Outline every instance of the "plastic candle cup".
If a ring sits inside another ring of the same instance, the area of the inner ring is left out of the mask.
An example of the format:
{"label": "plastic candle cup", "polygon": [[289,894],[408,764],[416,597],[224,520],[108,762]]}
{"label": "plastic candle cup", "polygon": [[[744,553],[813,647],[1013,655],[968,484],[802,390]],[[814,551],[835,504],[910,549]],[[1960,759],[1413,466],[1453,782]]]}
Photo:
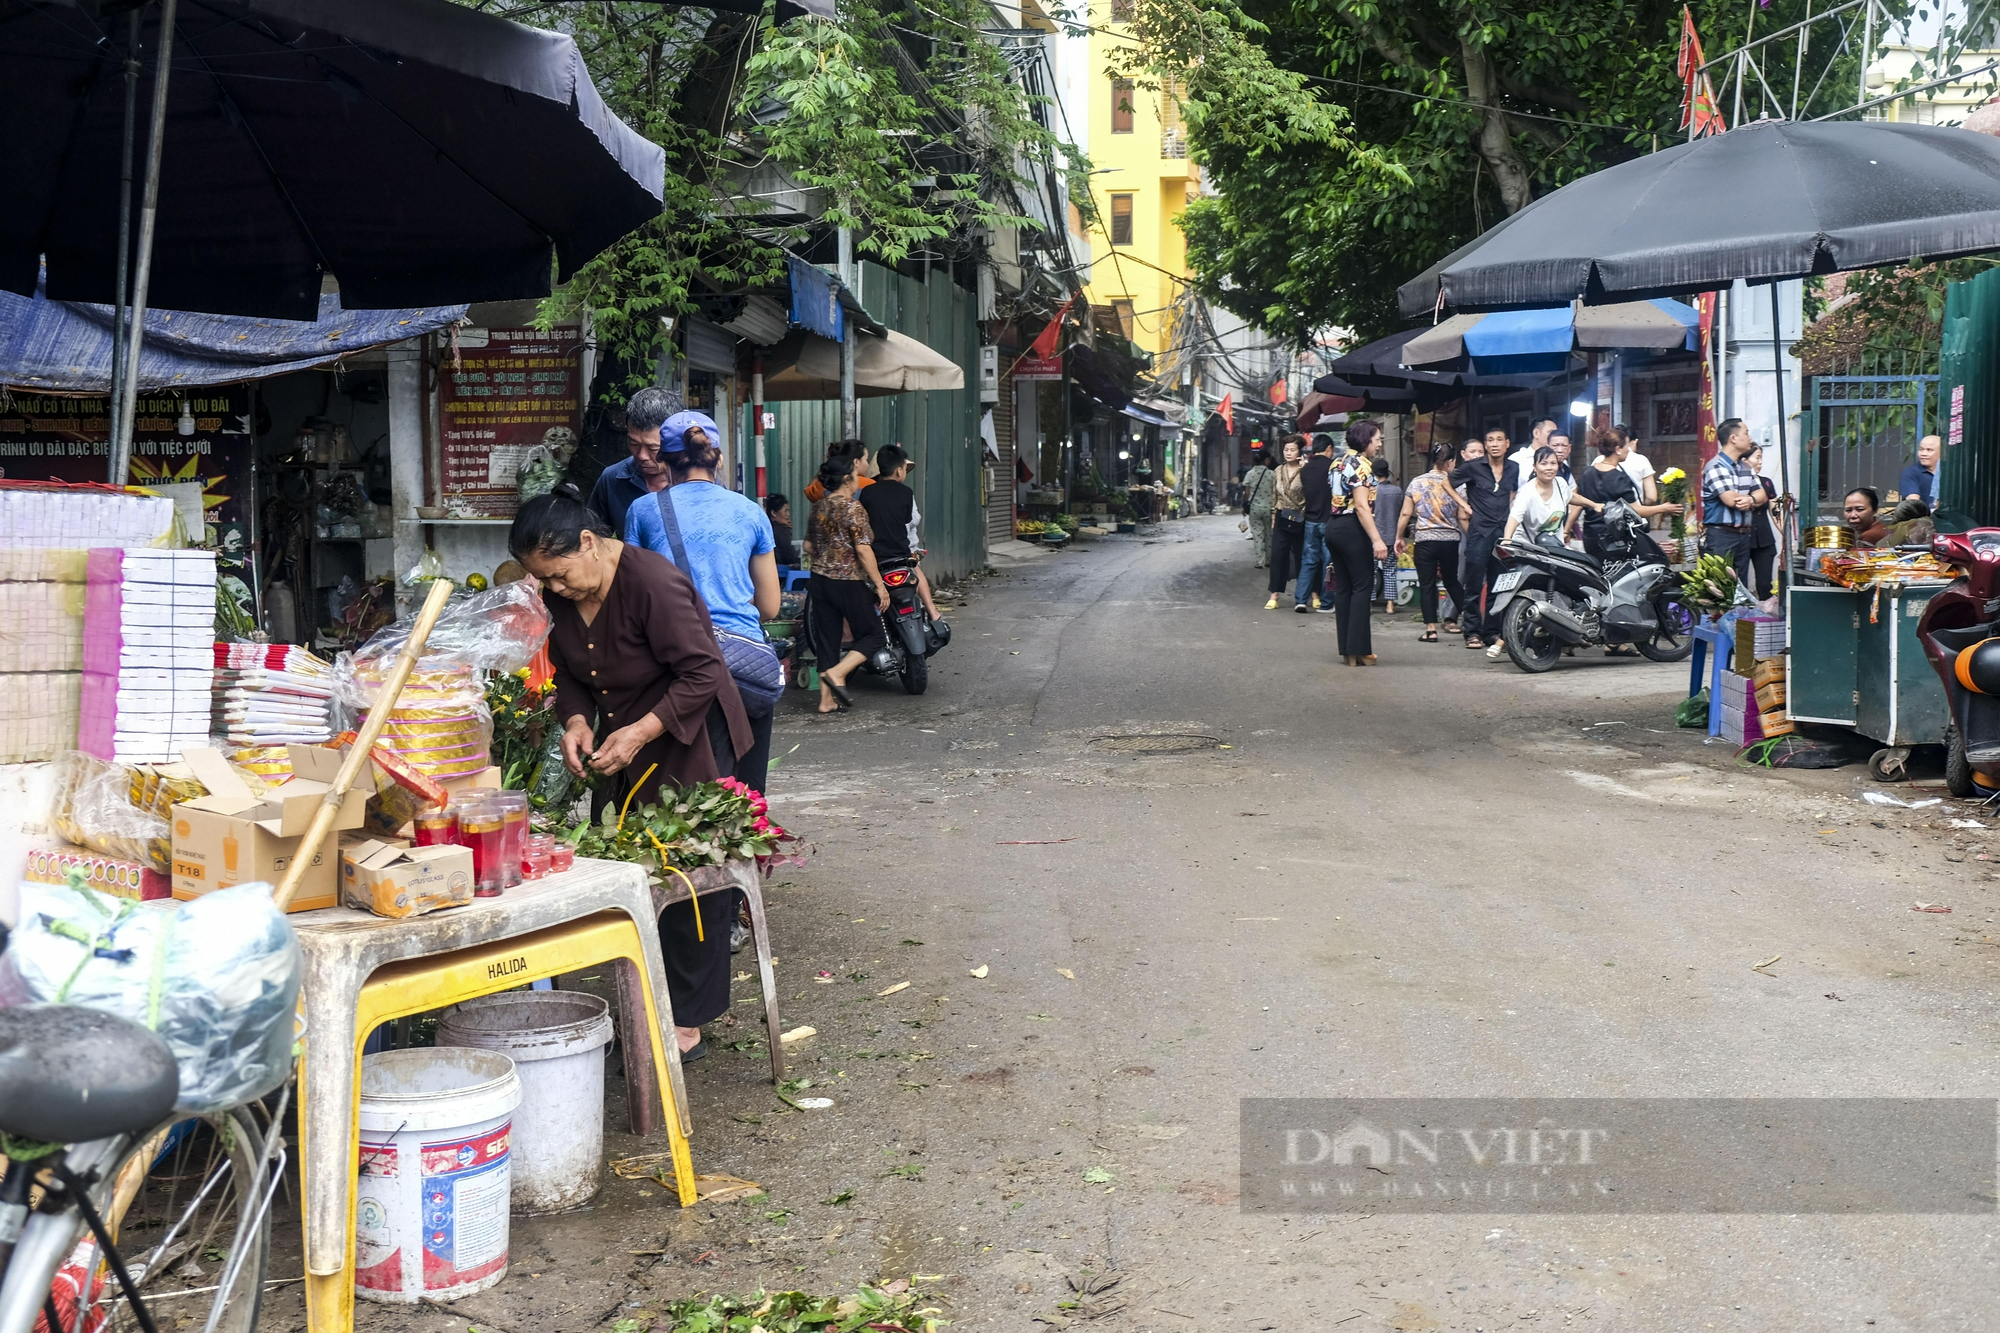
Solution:
{"label": "plastic candle cup", "polygon": [[413,822],[415,846],[427,846],[451,844],[458,842],[458,816],[454,807],[441,810],[428,810],[416,816]]}
{"label": "plastic candle cup", "polygon": [[456,807],[459,829],[458,841],[473,852],[476,897],[499,897],[505,886],[502,870],[505,848],[505,811],[496,804],[481,802]]}
{"label": "plastic candle cup", "polygon": [[524,878],[522,869],[530,827],[530,807],[527,795],[521,792],[505,791],[490,799],[502,812],[504,836],[502,870],[503,884],[509,886],[520,884]]}

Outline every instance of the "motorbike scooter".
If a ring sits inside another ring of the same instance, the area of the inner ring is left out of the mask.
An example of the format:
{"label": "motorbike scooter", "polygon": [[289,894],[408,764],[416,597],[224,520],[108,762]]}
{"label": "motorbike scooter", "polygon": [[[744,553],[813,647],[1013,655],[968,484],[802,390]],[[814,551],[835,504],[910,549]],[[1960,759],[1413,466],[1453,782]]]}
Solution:
{"label": "motorbike scooter", "polygon": [[1681,661],[1693,651],[1695,616],[1681,603],[1679,584],[1658,545],[1647,535],[1645,521],[1623,500],[1608,503],[1603,514],[1603,560],[1559,545],[1544,545],[1520,538],[1499,548],[1502,569],[1493,582],[1494,608],[1510,658],[1522,670],[1537,674],[1552,669],[1569,647],[1631,643],[1646,657],[1657,662]]}
{"label": "motorbike scooter", "polygon": [[1917,637],[1944,688],[1950,716],[1945,736],[1947,788],[1955,798],[2000,797],[2000,528],[1988,527],[1934,537],[1933,554],[1963,571],[1948,587],[1931,598],[1918,621]]}
{"label": "motorbike scooter", "polygon": [[[880,613],[885,633],[885,644],[856,669],[871,674],[898,678],[909,695],[922,695],[928,686],[928,658],[950,642],[951,630],[946,620],[930,617],[921,599],[914,556],[878,557],[878,567],[889,596],[889,607]],[[803,618],[810,624],[810,609]]]}

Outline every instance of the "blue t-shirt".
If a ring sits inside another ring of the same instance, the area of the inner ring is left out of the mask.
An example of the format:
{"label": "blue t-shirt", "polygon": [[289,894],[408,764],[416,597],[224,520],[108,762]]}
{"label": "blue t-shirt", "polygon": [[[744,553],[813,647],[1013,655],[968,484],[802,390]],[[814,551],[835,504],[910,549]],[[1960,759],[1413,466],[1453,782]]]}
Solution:
{"label": "blue t-shirt", "polygon": [[1906,497],[1913,495],[1921,497],[1929,508],[1936,509],[1935,491],[1936,473],[1913,461],[1903,469],[1899,479],[1899,490]]}
{"label": "blue t-shirt", "polygon": [[[759,504],[714,482],[693,481],[674,486],[659,494],[670,498],[691,569],[687,571],[704,601],[717,628],[756,638],[761,636],[760,618],[754,603],[754,585],[748,567],[753,556],[773,552],[775,543],[769,518]],[[626,516],[624,539],[674,559],[655,494],[631,504]]]}

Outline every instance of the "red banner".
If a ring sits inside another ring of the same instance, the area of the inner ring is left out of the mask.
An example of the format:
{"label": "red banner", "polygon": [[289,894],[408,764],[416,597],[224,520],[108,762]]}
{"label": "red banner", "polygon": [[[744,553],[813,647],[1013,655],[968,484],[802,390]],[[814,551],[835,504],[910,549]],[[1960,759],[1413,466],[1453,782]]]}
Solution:
{"label": "red banner", "polygon": [[1697,298],[1700,366],[1699,397],[1697,412],[1697,430],[1700,458],[1705,465],[1718,451],[1713,349],[1714,325],[1717,303],[1716,293],[1700,293]]}

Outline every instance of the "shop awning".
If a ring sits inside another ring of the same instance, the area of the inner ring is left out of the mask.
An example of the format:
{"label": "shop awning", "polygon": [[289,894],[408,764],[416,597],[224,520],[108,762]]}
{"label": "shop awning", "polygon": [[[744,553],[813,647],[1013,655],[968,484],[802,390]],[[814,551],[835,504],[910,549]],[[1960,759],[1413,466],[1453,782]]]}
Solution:
{"label": "shop awning", "polygon": [[1127,417],[1143,423],[1176,430],[1180,423],[1154,411],[1150,411],[1142,407],[1135,401],[1121,409],[1121,413]]}
{"label": "shop awning", "polygon": [[[312,323],[149,309],[139,369],[139,387],[145,391],[243,382],[325,365],[365,349],[432,332],[464,318],[467,305],[398,310],[343,310],[337,294],[320,297],[320,318]],[[113,318],[109,306],[49,301],[39,289],[31,299],[0,289],[0,386],[60,393],[103,393],[109,390]]]}
{"label": "shop awning", "polygon": [[[876,397],[905,392],[960,389],[964,387],[963,367],[916,340],[890,329],[882,337],[860,335],[855,347],[855,380],[857,397]],[[840,346],[832,340],[798,329],[778,344],[762,351],[765,401],[832,400],[840,397]]]}
{"label": "shop awning", "polygon": [[1571,350],[1693,350],[1696,344],[1698,313],[1691,305],[1666,298],[1598,306],[1570,306],[1542,309],[1454,315],[1409,339],[1402,347],[1403,366],[1432,368],[1470,358],[1472,366],[1481,371],[1561,370]]}

